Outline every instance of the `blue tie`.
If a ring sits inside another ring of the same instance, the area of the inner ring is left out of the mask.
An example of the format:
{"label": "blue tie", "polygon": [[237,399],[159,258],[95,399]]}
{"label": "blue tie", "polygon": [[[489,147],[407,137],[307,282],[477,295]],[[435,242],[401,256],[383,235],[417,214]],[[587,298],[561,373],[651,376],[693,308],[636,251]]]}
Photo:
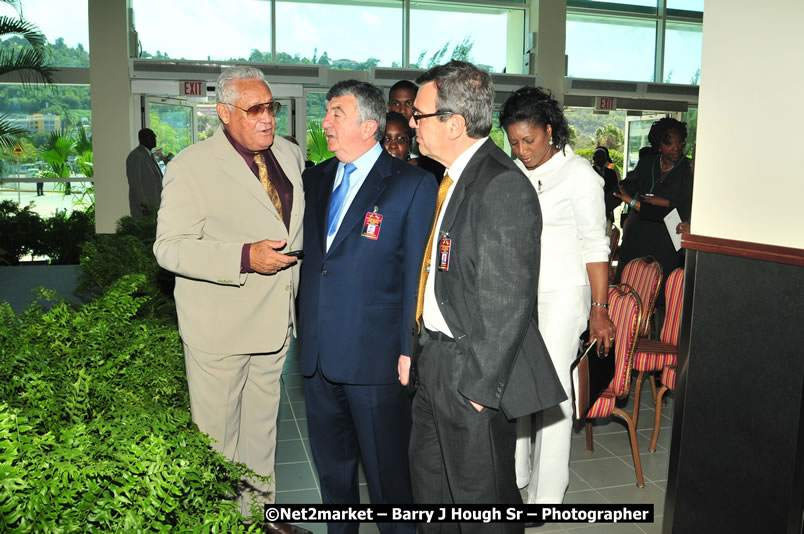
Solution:
{"label": "blue tie", "polygon": [[337,225],[341,211],[342,211],[349,188],[349,179],[351,174],[357,169],[353,163],[349,163],[344,166],[344,172],[342,180],[338,186],[334,191],[331,198],[329,210],[328,228],[327,237],[334,235],[337,229]]}

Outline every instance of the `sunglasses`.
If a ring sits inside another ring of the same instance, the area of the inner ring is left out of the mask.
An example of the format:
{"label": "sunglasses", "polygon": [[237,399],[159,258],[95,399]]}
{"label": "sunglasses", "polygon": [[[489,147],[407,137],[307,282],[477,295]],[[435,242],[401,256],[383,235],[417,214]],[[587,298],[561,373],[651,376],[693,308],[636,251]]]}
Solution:
{"label": "sunglasses", "polygon": [[228,103],[225,104],[230,105],[244,111],[249,119],[255,119],[264,113],[266,110],[268,114],[275,117],[280,111],[282,106],[280,102],[272,101],[253,105],[248,108],[243,108],[234,104]]}
{"label": "sunglasses", "polygon": [[438,111],[434,113],[424,114],[418,114],[414,112],[412,115],[415,124],[418,125],[419,121],[426,118],[437,116],[453,115],[455,113],[451,111]]}

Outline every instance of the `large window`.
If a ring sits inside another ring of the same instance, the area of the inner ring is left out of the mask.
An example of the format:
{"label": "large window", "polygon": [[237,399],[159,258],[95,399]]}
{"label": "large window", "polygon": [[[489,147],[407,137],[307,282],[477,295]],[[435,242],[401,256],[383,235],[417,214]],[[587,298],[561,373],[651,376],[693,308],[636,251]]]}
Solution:
{"label": "large window", "polygon": [[698,84],[700,72],[703,0],[568,0],[566,50],[568,57],[567,76],[575,77],[687,84]]}
{"label": "large window", "polygon": [[233,2],[228,0],[132,0],[135,13],[135,23],[140,43],[140,56],[147,58],[162,58],[196,60],[233,60],[271,63],[271,15],[270,2],[259,0],[238,0]]}
{"label": "large window", "polygon": [[656,21],[618,17],[602,17],[587,15],[567,14],[567,32],[566,53],[568,57],[568,75],[573,77],[643,81],[652,81],[654,73],[654,56],[656,33]]}
{"label": "large window", "polygon": [[[18,0],[22,17],[37,26],[47,39],[48,63],[54,66],[65,67],[89,67],[89,49],[87,7],[87,0]],[[7,37],[0,42],[0,52],[24,44],[20,36],[3,36]],[[7,3],[0,3],[0,15],[16,19],[20,16],[16,9]]]}
{"label": "large window", "polygon": [[91,201],[92,183],[72,180],[93,176],[92,168],[91,127],[90,96],[89,86],[59,86],[44,88],[34,88],[9,84],[0,86],[0,115],[5,114],[6,122],[29,132],[19,142],[17,150],[0,149],[0,200],[13,200],[25,205],[33,200],[34,210],[43,216],[51,216],[58,210],[71,210],[82,206]]}
{"label": "large window", "polygon": [[668,22],[666,26],[665,41],[664,83],[693,84],[698,86],[700,75],[702,36],[702,28],[700,24],[675,22]]}
{"label": "large window", "polygon": [[382,0],[369,2],[359,1],[335,3],[276,1],[277,23],[277,63],[314,63],[327,65],[335,69],[367,70],[373,66],[389,67],[402,65],[402,33],[403,3],[399,0]]}
{"label": "large window", "polygon": [[[412,67],[427,68],[447,61],[452,58],[467,60],[496,72],[506,71],[509,41],[513,41],[513,45],[522,55],[524,29],[523,25],[513,23],[509,14],[511,10],[498,7],[483,7],[465,3],[423,2],[412,1],[410,18],[411,24],[410,63]],[[521,69],[510,69],[506,72],[519,73]]]}

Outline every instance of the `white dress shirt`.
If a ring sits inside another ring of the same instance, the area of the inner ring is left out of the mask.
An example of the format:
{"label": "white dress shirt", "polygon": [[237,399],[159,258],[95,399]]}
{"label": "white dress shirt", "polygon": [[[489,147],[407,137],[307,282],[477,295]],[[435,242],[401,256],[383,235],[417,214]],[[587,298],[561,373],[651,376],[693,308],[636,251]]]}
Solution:
{"label": "white dress shirt", "polygon": [[439,308],[434,291],[434,283],[437,266],[438,243],[443,234],[440,229],[442,222],[453,192],[466,166],[488,137],[478,140],[457,158],[446,172],[453,182],[448,191],[441,209],[436,226],[438,230],[434,235],[430,261],[430,270],[425,287],[424,302],[422,319],[425,327],[430,330],[441,332],[453,338],[453,336]]}
{"label": "white dress shirt", "polygon": [[[351,204],[360,188],[381,154],[383,150],[379,143],[375,143],[372,147],[361,156],[352,162],[356,168],[350,176],[349,188],[345,197],[343,206],[339,214],[335,231],[332,235],[327,235],[326,242],[327,252],[339,230],[342,221]],[[343,178],[345,163],[339,162],[335,180],[333,184],[333,191],[339,186]]]}
{"label": "white dress shirt", "polygon": [[560,151],[544,164],[533,170],[527,170],[519,159],[516,163],[529,179],[539,195],[543,224],[541,240],[541,255],[539,285],[539,293],[575,286],[590,285],[585,264],[593,262],[608,262],[609,240],[605,233],[606,221],[603,186],[604,181],[584,158],[576,155],[568,144],[564,152]]}

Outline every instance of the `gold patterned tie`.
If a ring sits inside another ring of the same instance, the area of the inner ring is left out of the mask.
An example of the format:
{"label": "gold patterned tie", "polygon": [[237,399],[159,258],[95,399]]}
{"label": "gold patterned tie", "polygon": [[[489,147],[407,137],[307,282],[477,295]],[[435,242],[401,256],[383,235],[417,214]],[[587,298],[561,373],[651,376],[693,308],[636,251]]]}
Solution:
{"label": "gold patterned tie", "polygon": [[424,305],[424,299],[426,283],[430,267],[434,237],[438,223],[438,219],[449,189],[453,182],[448,173],[443,178],[439,187],[437,194],[435,215],[422,263],[419,280],[416,315],[416,320],[420,330]]}
{"label": "gold patterned tie", "polygon": [[268,171],[264,156],[260,153],[254,154],[254,161],[258,168],[260,182],[271,200],[279,215],[280,219],[284,220],[281,200],[278,192],[269,178]]}

